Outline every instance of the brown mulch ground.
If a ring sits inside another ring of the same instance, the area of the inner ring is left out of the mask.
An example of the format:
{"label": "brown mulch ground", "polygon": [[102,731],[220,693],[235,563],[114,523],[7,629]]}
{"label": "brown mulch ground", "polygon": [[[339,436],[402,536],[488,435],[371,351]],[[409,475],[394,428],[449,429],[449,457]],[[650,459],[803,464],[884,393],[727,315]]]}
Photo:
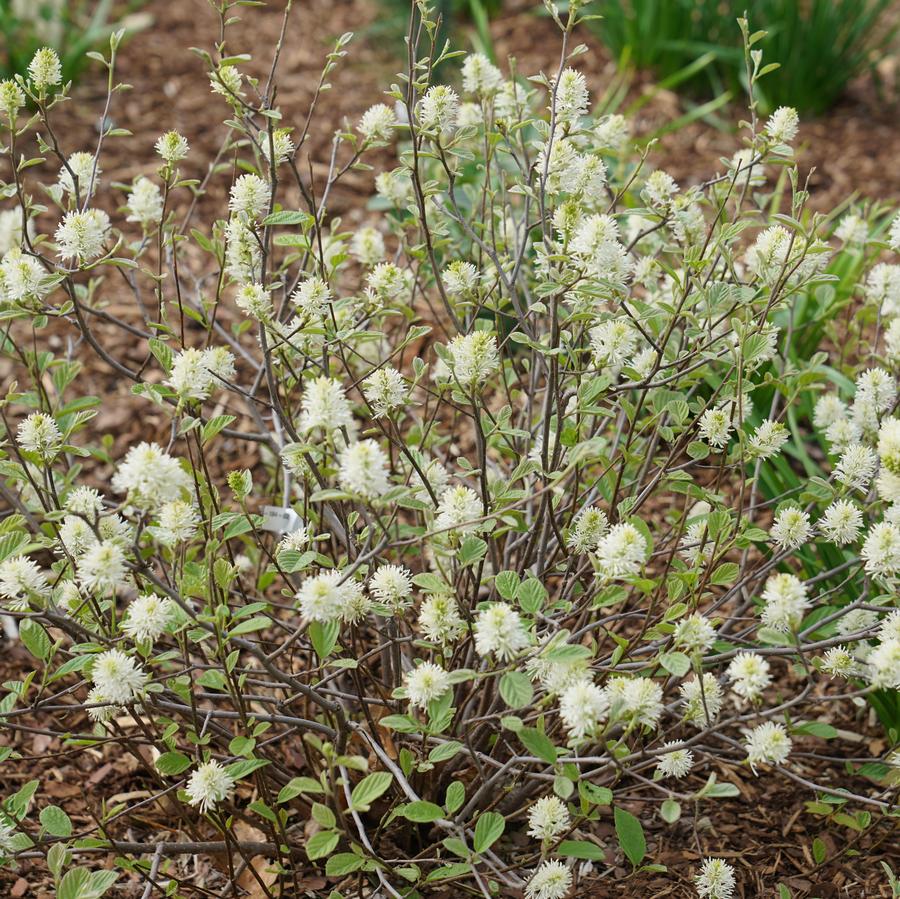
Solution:
{"label": "brown mulch ground", "polygon": [[[648,860],[669,866],[669,873],[630,875],[620,858],[609,818],[601,821],[594,833],[609,849],[608,860],[614,871],[602,879],[587,873],[575,893],[581,897],[694,897],[690,883],[702,854],[729,858],[739,872],[740,897],[773,896],[780,881],[797,897],[877,897],[889,895],[879,862],[900,856],[896,835],[885,822],[861,835],[846,827],[827,825],[805,810],[811,795],[776,776],[740,780],[741,798],[687,808],[678,825],[647,824]],[[135,132],[135,139],[108,142],[103,163],[105,180],[126,182],[157,167],[152,145],[159,134],[172,127],[187,135],[193,148],[190,174],[203,178],[205,164],[219,149],[226,109],[206,88],[203,63],[188,47],[209,47],[216,34],[216,18],[206,0],[154,0],[148,5],[156,23],[123,48],[119,73],[134,89],[116,99],[111,114],[116,125]],[[335,37],[348,29],[363,33],[332,78],[333,90],[325,94],[309,149],[315,172],[324,171],[332,132],[379,100],[398,66],[381,44],[363,38],[378,14],[369,0],[304,0],[297,2],[281,67],[279,102],[288,121],[303,121],[328,47]],[[860,82],[828,117],[801,125],[802,168],[815,167],[812,204],[821,210],[856,194],[887,202],[900,199],[900,125],[895,104],[885,103],[868,82]],[[41,801],[62,804],[79,829],[91,829],[102,802],[139,801],[136,793],[154,786],[139,773],[138,763],[116,748],[66,752],[57,739],[35,732],[2,733],[0,744],[13,739],[24,759],[0,766],[0,794],[6,795],[33,776],[42,779]],[[98,433],[115,433],[118,447],[164,435],[168,422],[149,403],[131,398],[130,386],[97,365],[85,368],[79,390],[108,398],[95,425]],[[686,186],[706,176],[738,146],[735,134],[700,122],[663,138],[651,158]],[[492,25],[499,59],[515,55],[521,72],[555,69],[559,43],[551,21],[534,15],[524,0]],[[104,79],[97,72],[84,78],[74,101],[59,111],[60,133],[68,150],[88,149],[97,141],[96,114],[103,101]],[[271,47],[282,23],[278,11],[248,8],[239,12],[253,27],[234,28],[232,53]],[[0,870],[0,896],[47,899],[53,894],[43,867],[24,862],[18,871]],[[336,189],[330,207],[353,225],[365,212],[352,204],[370,188],[372,175],[355,172]],[[119,838],[142,839],[179,823],[171,808],[150,805]],[[218,896],[222,890],[221,860],[198,858],[179,871],[180,876]],[[594,38],[584,33],[590,52],[579,59],[596,92],[613,76],[613,64]],[[647,133],[685,110],[676,95],[662,93],[643,109],[639,126]],[[7,646],[0,662],[0,680],[17,679],[30,663],[21,646]],[[211,182],[206,206],[219,209],[231,175],[227,170]],[[331,887],[313,870],[303,883],[310,896],[326,896]],[[827,862],[817,867],[810,850],[815,836],[826,842]],[[143,888],[123,886],[113,892],[116,897],[140,897]],[[840,764],[829,773],[834,783],[848,784]],[[648,82],[636,80],[631,96],[647,89]],[[836,742],[834,753],[856,751]],[[863,722],[846,722],[848,729],[862,730]]]}

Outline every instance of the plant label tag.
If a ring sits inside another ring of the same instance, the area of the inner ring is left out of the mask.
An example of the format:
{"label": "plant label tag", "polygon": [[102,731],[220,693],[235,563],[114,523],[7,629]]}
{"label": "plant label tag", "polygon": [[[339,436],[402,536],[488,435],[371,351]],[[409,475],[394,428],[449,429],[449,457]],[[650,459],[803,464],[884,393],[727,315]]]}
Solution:
{"label": "plant label tag", "polygon": [[262,529],[269,531],[282,534],[290,533],[298,529],[302,523],[300,516],[291,508],[272,506],[265,506],[263,510],[263,518]]}

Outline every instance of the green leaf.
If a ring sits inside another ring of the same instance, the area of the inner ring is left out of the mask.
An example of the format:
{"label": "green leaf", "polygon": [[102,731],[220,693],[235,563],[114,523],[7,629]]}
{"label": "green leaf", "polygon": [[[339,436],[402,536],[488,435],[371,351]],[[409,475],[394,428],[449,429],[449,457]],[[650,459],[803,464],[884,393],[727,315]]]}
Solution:
{"label": "green leaf", "polygon": [[271,226],[302,225],[312,220],[309,213],[298,211],[283,210],[272,213],[264,218],[262,224],[265,226]]}
{"label": "green leaf", "polygon": [[280,791],[276,800],[279,805],[288,802],[302,793],[317,794],[322,794],[324,790],[318,781],[310,777],[294,777]]}
{"label": "green leaf", "polygon": [[181,752],[173,751],[161,754],[156,761],[155,766],[160,773],[168,776],[177,775],[181,773],[191,766],[192,762],[190,758]]}
{"label": "green leaf", "polygon": [[72,832],[72,823],[65,811],[57,806],[51,805],[42,809],[39,816],[40,822],[44,829],[51,835],[57,837],[69,837]]}
{"label": "green leaf", "polygon": [[519,577],[514,571],[500,571],[495,578],[495,586],[499,594],[503,599],[510,600],[514,598],[519,586]]}
{"label": "green leaf", "polygon": [[659,662],[662,667],[671,674],[677,677],[682,677],[690,671],[691,665],[689,657],[685,654],[681,652],[667,652],[659,654]]}
{"label": "green leaf", "polygon": [[364,863],[364,859],[356,854],[350,853],[339,853],[330,857],[326,863],[326,875],[329,877],[341,877],[358,870]]}
{"label": "green leaf", "polygon": [[555,850],[556,854],[566,857],[594,861],[601,861],[605,859],[605,855],[602,849],[594,843],[586,841],[563,840]]}
{"label": "green leaf", "polygon": [[368,811],[372,803],[390,787],[393,777],[389,772],[375,772],[362,779],[353,789],[351,796],[351,809],[358,811]]}
{"label": "green leaf", "polygon": [[727,586],[737,581],[740,570],[738,563],[726,562],[718,566],[713,572],[710,578],[710,583],[719,586]]}
{"label": "green leaf", "polygon": [[827,845],[818,837],[813,839],[812,848],[813,857],[817,865],[821,865],[824,861],[827,855]]}
{"label": "green leaf", "polygon": [[633,815],[624,809],[617,806],[614,809],[614,822],[617,835],[621,848],[634,867],[638,866],[646,855],[646,841],[640,821]]}
{"label": "green leaf", "polygon": [[314,860],[325,857],[330,855],[339,842],[339,836],[336,832],[328,830],[322,830],[312,835],[306,843],[306,852],[309,859]]}
{"label": "green leaf", "polygon": [[676,822],[681,817],[681,807],[680,803],[673,799],[669,798],[662,803],[660,811],[661,816],[665,822],[671,824]]}
{"label": "green leaf", "polygon": [[462,748],[462,744],[457,741],[449,741],[433,748],[429,753],[428,760],[433,763],[437,763],[442,762],[454,757]]}
{"label": "green leaf", "polygon": [[203,426],[201,438],[203,444],[205,444],[235,420],[235,416],[229,415],[220,415],[211,419]]}
{"label": "green leaf", "polygon": [[444,813],[440,806],[428,801],[422,800],[417,800],[398,807],[397,812],[408,820],[418,823],[429,823],[443,818]]}
{"label": "green leaf", "polygon": [[50,658],[52,650],[52,641],[44,628],[34,619],[26,618],[20,622],[19,633],[21,640],[31,654],[40,660],[46,661]]}
{"label": "green leaf", "polygon": [[524,727],[518,731],[518,735],[521,741],[529,751],[531,753],[549,764],[553,764],[556,762],[557,754],[556,748],[546,735],[534,728]]}
{"label": "green leaf", "polygon": [[530,679],[523,673],[516,671],[509,671],[502,675],[499,686],[500,694],[504,701],[513,709],[521,708],[530,704],[533,697],[533,689]]}
{"label": "green leaf", "polygon": [[226,766],[226,771],[233,780],[238,780],[269,764],[269,761],[265,759],[251,759],[236,762]]}
{"label": "green leaf", "polygon": [[334,621],[324,622],[314,621],[310,623],[308,631],[313,647],[320,659],[327,658],[336,645],[340,628],[340,621]]}
{"label": "green leaf", "polygon": [[452,815],[461,808],[465,799],[465,785],[460,781],[452,781],[447,788],[445,798],[445,807],[449,815]]}
{"label": "green leaf", "polygon": [[484,853],[504,833],[506,821],[503,815],[495,812],[483,812],[477,820],[474,835],[474,851],[479,854]]}

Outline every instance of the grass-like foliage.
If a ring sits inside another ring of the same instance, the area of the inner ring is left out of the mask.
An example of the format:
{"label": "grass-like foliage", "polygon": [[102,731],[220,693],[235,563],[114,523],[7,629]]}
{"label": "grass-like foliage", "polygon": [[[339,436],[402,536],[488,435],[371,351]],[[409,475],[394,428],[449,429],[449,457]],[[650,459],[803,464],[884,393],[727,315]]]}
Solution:
{"label": "grass-like foliage", "polygon": [[[159,167],[122,186],[104,179],[104,149],[133,138],[108,124],[118,101],[115,34],[106,60],[110,87],[95,147],[69,147],[53,122],[64,91],[58,56],[42,49],[21,79],[0,82],[0,102],[7,163],[0,271],[1,352],[15,373],[2,398],[0,600],[35,662],[1,689],[2,764],[16,764],[18,728],[58,737],[68,752],[130,755],[143,785],[76,826],[33,779],[3,800],[0,839],[3,864],[44,857],[61,896],[101,896],[119,878],[195,896],[180,855],[210,852],[223,861],[222,896],[252,875],[255,896],[303,896],[303,868],[320,865],[336,896],[518,895],[538,899],[580,895],[585,860],[603,877],[611,857],[636,868],[655,865],[644,828],[675,825],[686,805],[699,817],[757,775],[809,793],[811,813],[861,832],[896,812],[900,669],[900,417],[896,416],[900,344],[900,222],[881,206],[813,215],[792,152],[798,115],[789,107],[758,116],[759,39],[742,20],[750,110],[734,153],[688,190],[649,164],[624,116],[594,117],[575,39],[580,5],[561,18],[558,68],[512,79],[482,55],[458,56],[433,45],[436,26],[424,3],[409,32],[411,68],[352,129],[335,135],[325,171],[307,159],[316,110],[350,39],[337,41],[306,118],[290,122],[276,105],[282,47],[251,47],[253,9],[225,2],[207,60],[212,101],[222,106],[222,152],[207,160],[174,130],[158,137]],[[123,448],[96,426],[100,405],[124,400],[85,395],[84,366],[132,386],[127,402],[165,419],[166,427]],[[375,158],[375,198],[358,197],[366,222],[350,230],[328,212],[334,185]],[[693,870],[699,897],[730,898],[742,874],[714,853]],[[460,89],[430,82],[434,61],[460,66]],[[166,837],[145,824],[157,802],[167,818]],[[91,874],[98,851],[118,861]],[[599,836],[596,821],[611,822],[617,839]],[[283,41],[295,34],[287,5]]]}

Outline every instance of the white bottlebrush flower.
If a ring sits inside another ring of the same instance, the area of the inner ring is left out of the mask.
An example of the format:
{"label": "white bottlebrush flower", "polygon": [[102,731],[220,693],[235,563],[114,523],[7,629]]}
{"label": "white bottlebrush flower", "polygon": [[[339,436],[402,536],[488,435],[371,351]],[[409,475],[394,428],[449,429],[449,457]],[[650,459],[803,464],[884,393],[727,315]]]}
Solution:
{"label": "white bottlebrush flower", "polygon": [[170,130],[159,137],[155,144],[156,151],[163,160],[170,165],[174,165],[186,158],[190,148],[188,142],[184,136],[174,130]]}
{"label": "white bottlebrush flower", "polygon": [[878,458],[875,452],[867,446],[860,444],[853,444],[844,450],[834,470],[834,475],[837,481],[852,489],[866,490],[878,466]]}
{"label": "white bottlebrush flower", "polygon": [[784,550],[798,548],[810,540],[813,535],[813,530],[808,513],[794,506],[788,506],[776,513],[770,532],[772,538],[778,547]]}
{"label": "white bottlebrush flower", "polygon": [[267,212],[270,200],[270,188],[268,183],[257,175],[248,173],[240,176],[233,185],[230,192],[229,208],[231,212],[246,219],[247,221],[254,222],[261,220]]}
{"label": "white bottlebrush flower", "polygon": [[845,646],[834,646],[827,650],[822,660],[822,669],[831,675],[837,677],[849,678],[858,674],[859,667],[856,660],[850,651]]}
{"label": "white bottlebrush flower", "polygon": [[716,631],[709,619],[699,613],[694,613],[678,621],[673,632],[673,642],[676,647],[691,652],[706,653],[712,646],[716,637]]}
{"label": "white bottlebrush flower", "polygon": [[641,196],[650,207],[659,210],[666,210],[671,204],[672,199],[678,190],[678,186],[674,179],[666,171],[658,170],[650,174],[641,192]]}
{"label": "white bottlebrush flower", "polygon": [[338,481],[341,487],[349,493],[371,500],[380,499],[390,488],[388,477],[389,458],[374,439],[369,439],[349,444],[340,452],[339,461]]}
{"label": "white bottlebrush flower", "polygon": [[732,685],[732,690],[739,696],[748,700],[756,700],[771,683],[770,665],[762,656],[752,652],[740,652],[730,661],[726,674]]}
{"label": "white bottlebrush flower", "polygon": [[189,778],[186,787],[189,804],[193,806],[199,806],[201,812],[205,813],[215,809],[218,804],[226,800],[232,791],[235,782],[224,767],[214,760],[210,760],[196,767]]}
{"label": "white bottlebrush flower", "polygon": [[[541,685],[548,694],[561,694],[575,684],[589,679],[588,658],[577,658],[563,661],[559,661],[544,655],[537,655],[529,659],[527,663],[527,672],[530,677],[539,681]],[[551,638],[547,645],[550,649],[554,648],[554,642]]]}
{"label": "white bottlebrush flower", "polygon": [[136,642],[145,641],[155,642],[165,631],[171,621],[175,611],[175,604],[171,599],[151,594],[144,594],[139,596],[129,604],[126,617],[122,624],[122,631]]}
{"label": "white bottlebrush flower", "polygon": [[[21,247],[23,234],[22,230],[23,220],[22,207],[18,205],[0,211],[0,255],[4,256],[12,249]],[[29,234],[33,234],[33,225],[29,219],[27,229]]]}
{"label": "white bottlebrush flower", "polygon": [[271,319],[274,310],[269,289],[259,282],[241,284],[235,297],[235,303],[247,316],[264,321]]}
{"label": "white bottlebrush flower", "polygon": [[11,79],[6,79],[0,82],[0,107],[6,118],[12,122],[15,118],[19,110],[26,102],[25,94],[17,83]]}
{"label": "white bottlebrush flower", "polygon": [[418,619],[418,625],[424,639],[435,643],[444,644],[450,643],[458,639],[466,631],[466,626],[460,614],[457,602],[453,597],[445,594],[436,594],[428,597],[422,602]]}
{"label": "white bottlebrush flower", "polygon": [[571,819],[565,803],[555,795],[549,795],[540,798],[529,807],[528,818],[528,834],[536,839],[549,841],[566,832],[571,825]]}
{"label": "white bottlebrush flower", "polygon": [[900,640],[900,609],[895,609],[886,617],[882,621],[879,628],[877,636],[880,641],[896,640]]}
{"label": "white bottlebrush flower", "polygon": [[613,677],[605,690],[610,703],[611,717],[633,721],[639,725],[655,729],[663,712],[663,693],[661,685],[652,679],[644,677]]}
{"label": "white bottlebrush flower", "polygon": [[114,704],[106,697],[101,689],[95,686],[90,689],[86,697],[88,706],[87,711],[88,715],[93,722],[100,724],[106,724],[122,712],[122,708]]}
{"label": "white bottlebrush flower", "polygon": [[574,518],[567,540],[567,545],[576,552],[581,553],[590,552],[597,549],[599,542],[607,532],[609,528],[609,520],[605,512],[598,508],[591,506],[582,509]]}
{"label": "white bottlebrush flower", "polygon": [[467,335],[458,335],[446,346],[450,357],[450,363],[455,379],[464,390],[478,390],[499,366],[499,357],[496,339],[492,333],[485,331],[475,331]]}
{"label": "white bottlebrush flower", "polygon": [[31,60],[28,67],[28,76],[34,88],[39,92],[46,89],[60,84],[62,80],[61,64],[58,54],[53,48],[44,47],[37,50]]}
{"label": "white bottlebrush flower", "polygon": [[45,270],[37,258],[24,252],[18,247],[13,247],[6,252],[0,265],[0,299],[9,302],[23,302],[43,299],[50,291]]}
{"label": "white bottlebrush flower", "polygon": [[680,691],[684,704],[684,721],[700,728],[708,727],[718,717],[723,701],[723,691],[716,677],[711,672],[705,672],[701,680],[695,676],[680,685]]}
{"label": "white bottlebrush flower", "polygon": [[109,216],[101,209],[88,209],[84,212],[75,210],[67,212],[55,234],[59,255],[64,260],[75,260],[79,263],[89,262],[102,255],[110,227]]}
{"label": "white bottlebrush flower", "polygon": [[165,503],[159,508],[157,525],[149,529],[155,538],[165,546],[174,546],[188,541],[194,537],[201,520],[198,512],[193,504],[181,499],[176,499]]}
{"label": "white bottlebrush flower", "polygon": [[17,437],[20,447],[27,452],[35,453],[44,460],[51,460],[59,451],[62,440],[62,436],[55,421],[51,416],[44,413],[37,412],[30,415],[20,423],[17,429]]}
{"label": "white bottlebrush flower", "polygon": [[888,372],[881,368],[872,368],[865,371],[856,379],[854,405],[861,402],[871,404],[877,413],[884,413],[892,407],[897,397],[897,389],[893,378]]}
{"label": "white bottlebrush flower", "polygon": [[723,450],[728,444],[732,431],[732,417],[729,410],[723,407],[719,407],[705,410],[700,417],[699,424],[699,436],[708,443],[711,448]]}
{"label": "white bottlebrush flower", "polygon": [[403,169],[396,169],[379,173],[376,177],[375,186],[377,194],[395,207],[404,207],[412,200],[413,188],[409,173]]}
{"label": "white bottlebrush flower", "polygon": [[891,319],[900,314],[900,265],[884,263],[879,263],[872,268],[867,277],[864,287],[864,293],[866,302],[876,308],[884,318]]}
{"label": "white bottlebrush flower", "polygon": [[593,359],[596,365],[608,371],[611,375],[616,376],[633,356],[637,345],[637,332],[625,317],[604,322],[591,329],[589,336]]}
{"label": "white bottlebrush flower", "polygon": [[433,85],[426,92],[419,103],[418,110],[419,124],[423,130],[433,132],[449,131],[455,126],[459,108],[459,97],[453,89],[445,85]]}
{"label": "white bottlebrush flower", "polygon": [[243,283],[253,283],[260,273],[262,253],[259,241],[247,224],[236,216],[232,216],[225,225],[224,232],[226,249],[225,264],[225,270],[228,276],[235,281]]}
{"label": "white bottlebrush flower", "polygon": [[262,153],[267,160],[273,159],[276,166],[281,164],[292,158],[295,152],[295,146],[291,136],[289,128],[276,128],[272,130],[271,141],[268,132],[261,135],[259,140]]}
{"label": "white bottlebrush flower", "polygon": [[630,124],[627,118],[620,114],[612,114],[599,120],[594,128],[594,139],[599,150],[609,150],[615,153],[621,152],[625,147],[630,137]]}
{"label": "white bottlebrush flower", "polygon": [[318,428],[329,434],[342,428],[354,433],[356,428],[350,404],[345,395],[343,386],[339,381],[323,376],[308,384],[303,398],[300,425],[301,432],[306,434]]}
{"label": "white bottlebrush flower", "polygon": [[900,690],[900,639],[896,638],[884,639],[868,656],[867,663],[866,677],[870,684],[879,689],[892,690]]}
{"label": "white bottlebrush flower", "polygon": [[380,103],[370,107],[364,112],[357,125],[357,129],[364,140],[370,143],[374,142],[385,143],[391,140],[397,122],[394,110],[386,104]]}
{"label": "white bottlebrush flower", "polygon": [[871,574],[892,577],[900,571],[900,528],[887,520],[873,526],[866,537],[860,555],[864,562],[865,571]]}
{"label": "white bottlebrush flower", "polygon": [[385,246],[384,239],[380,231],[370,225],[356,230],[350,242],[350,255],[364,266],[374,266],[383,260],[385,253]]}
{"label": "white bottlebrush flower", "polygon": [[706,858],[702,864],[700,873],[694,879],[700,899],[732,899],[735,893],[736,883],[733,867],[722,859]]}
{"label": "white bottlebrush flower", "polygon": [[787,573],[779,573],[768,578],[762,596],[765,604],[761,616],[762,623],[766,626],[781,631],[793,631],[799,626],[805,612],[810,606],[806,586],[794,575]]}
{"label": "white bottlebrush flower", "polygon": [[460,260],[456,260],[448,265],[443,271],[441,276],[445,290],[450,296],[457,297],[471,296],[477,286],[479,279],[479,271],[472,263]]}
{"label": "white bottlebrush flower", "polygon": [[429,662],[422,662],[416,666],[405,675],[404,682],[411,706],[426,709],[429,703],[443,696],[451,687],[450,674],[439,665]]}
{"label": "white bottlebrush flower", "polygon": [[32,600],[41,604],[51,596],[51,589],[47,576],[33,560],[26,556],[18,555],[6,559],[0,562],[0,596],[7,600],[10,607],[14,610],[25,610]]}
{"label": "white bottlebrush flower", "polygon": [[749,438],[749,446],[752,453],[760,458],[767,459],[776,454],[788,439],[789,435],[786,427],[778,421],[764,420]]}
{"label": "white bottlebrush flower", "polygon": [[595,733],[602,721],[606,719],[610,711],[610,703],[607,693],[588,679],[582,678],[572,684],[561,693],[559,699],[560,716],[571,741],[578,742]]}
{"label": "white bottlebrush flower", "polygon": [[406,402],[407,390],[406,383],[402,375],[394,368],[390,366],[384,366],[376,370],[361,383],[362,390],[376,417],[381,417],[402,406]]}
{"label": "white bottlebrush flower", "polygon": [[290,297],[291,301],[307,318],[312,320],[319,319],[323,314],[332,297],[328,284],[318,276],[311,276],[299,284]]}
{"label": "white bottlebrush flower", "polygon": [[96,489],[85,486],[80,486],[72,490],[65,499],[64,506],[67,511],[92,518],[103,510],[103,500],[99,493]]}
{"label": "white bottlebrush flower", "polygon": [[78,580],[83,589],[90,592],[99,593],[114,592],[125,583],[127,576],[126,558],[121,546],[116,542],[109,539],[90,544],[78,561]]}
{"label": "white bottlebrush flower", "polygon": [[91,680],[107,701],[119,706],[128,705],[141,696],[149,678],[132,657],[117,649],[112,649],[97,655],[91,663]]}
{"label": "white bottlebrush flower", "polygon": [[606,578],[614,579],[638,575],[647,560],[648,546],[645,537],[635,526],[629,523],[621,523],[616,525],[599,541],[596,553],[600,574]]}
{"label": "white bottlebrush flower", "polygon": [[754,728],[746,737],[745,746],[747,753],[747,760],[756,774],[756,765],[761,764],[781,765],[788,759],[792,746],[792,742],[782,724],[769,721]]}
{"label": "white bottlebrush flower", "polygon": [[574,125],[578,123],[579,119],[587,114],[589,98],[587,84],[584,74],[567,66],[560,74],[555,89],[554,111],[557,121],[564,125]]}
{"label": "white bottlebrush flower", "polygon": [[824,429],[836,422],[847,418],[847,406],[836,394],[825,394],[816,401],[813,418],[815,426],[820,429]]}
{"label": "white bottlebrush flower", "polygon": [[126,221],[139,223],[146,228],[158,224],[162,217],[164,204],[162,195],[158,186],[148,178],[142,176],[135,181],[129,196],[127,207],[129,214]]}
{"label": "white bottlebrush flower", "polygon": [[173,360],[170,375],[166,382],[183,399],[201,401],[207,399],[216,388],[234,379],[236,372],[234,355],[224,347],[211,347],[203,350],[189,348],[177,354]]}
{"label": "white bottlebrush flower", "polygon": [[476,651],[483,657],[494,653],[500,661],[508,661],[529,645],[529,637],[518,611],[508,604],[497,602],[480,611],[477,615],[474,628]]}
{"label": "white bottlebrush flower", "polygon": [[503,76],[499,69],[483,53],[470,53],[466,57],[461,69],[463,88],[466,92],[484,98],[494,95],[503,86]]}
{"label": "white bottlebrush flower", "polygon": [[213,92],[226,98],[230,102],[235,103],[237,98],[242,97],[242,88],[243,76],[236,66],[228,64],[218,66],[210,75],[210,87]]}
{"label": "white bottlebrush flower", "polygon": [[192,489],[192,480],[176,460],[155,443],[143,442],[129,450],[113,476],[112,485],[115,492],[127,494],[129,501],[143,508],[154,509],[169,501],[181,498],[184,491]]}
{"label": "white bottlebrush flower", "polygon": [[900,214],[897,214],[893,220],[889,231],[888,242],[891,248],[896,251],[900,251]]}
{"label": "white bottlebrush flower", "polygon": [[896,368],[900,363],[900,318],[894,318],[886,328],[884,336],[886,357]]}
{"label": "white bottlebrush flower", "polygon": [[865,218],[855,213],[848,213],[842,217],[840,222],[834,232],[836,238],[846,244],[862,245],[866,243],[869,233],[868,223]]}
{"label": "white bottlebrush flower", "polygon": [[368,587],[371,595],[378,602],[398,607],[405,606],[412,594],[412,573],[404,567],[399,565],[388,564],[379,566],[369,579]]}
{"label": "white bottlebrush flower", "polygon": [[348,603],[347,583],[341,583],[343,576],[339,570],[331,570],[306,578],[302,583],[296,595],[301,613],[312,621],[329,622],[343,617]]}
{"label": "white bottlebrush flower", "polygon": [[276,555],[285,552],[301,552],[306,549],[315,535],[313,529],[308,525],[304,524],[300,524],[296,529],[282,537],[277,547]]}
{"label": "white bottlebrush flower", "polygon": [[[673,777],[677,779],[685,777],[692,769],[694,762],[693,752],[686,748],[675,748],[659,756],[656,767],[661,777]],[[663,745],[664,750],[670,746],[677,746],[677,743],[667,743]]]}
{"label": "white bottlebrush flower", "polygon": [[877,447],[878,455],[884,467],[894,474],[900,475],[900,419],[891,417],[884,420],[881,424],[878,434],[878,442]]}
{"label": "white bottlebrush flower", "polygon": [[60,168],[58,184],[62,191],[75,195],[77,181],[77,195],[83,200],[90,188],[92,194],[96,191],[101,171],[99,166],[95,167],[95,158],[90,152],[78,151],[68,157],[65,164]]}
{"label": "white bottlebrush flower", "polygon": [[765,124],[765,132],[774,143],[781,144],[790,144],[796,135],[799,124],[799,118],[796,110],[790,107],[782,106],[775,110]]}
{"label": "white bottlebrush flower", "polygon": [[380,302],[395,302],[403,298],[409,293],[412,281],[409,271],[391,262],[380,262],[373,267],[366,277],[366,286],[371,296]]}
{"label": "white bottlebrush flower", "polygon": [[480,524],[479,519],[484,516],[484,510],[482,502],[477,493],[470,488],[459,486],[445,488],[440,495],[434,526],[436,531],[451,531],[455,533],[477,530]]}
{"label": "white bottlebrush flower", "polygon": [[564,863],[558,860],[549,860],[542,863],[525,886],[525,899],[565,899],[569,894],[573,881],[572,873]]}

